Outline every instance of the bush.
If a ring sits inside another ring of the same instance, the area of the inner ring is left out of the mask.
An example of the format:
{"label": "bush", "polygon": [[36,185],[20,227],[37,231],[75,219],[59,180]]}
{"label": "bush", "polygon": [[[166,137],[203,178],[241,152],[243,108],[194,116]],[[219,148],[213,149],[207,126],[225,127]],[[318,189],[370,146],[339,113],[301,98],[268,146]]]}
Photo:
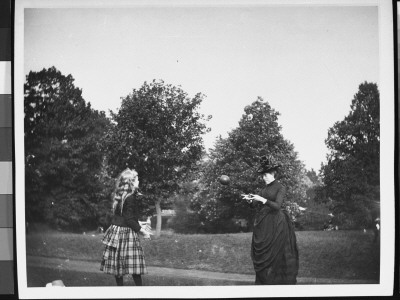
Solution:
{"label": "bush", "polygon": [[344,229],[361,229],[372,228],[374,225],[374,219],[380,216],[380,206],[379,201],[374,200],[380,198],[375,195],[377,194],[369,193],[365,194],[367,195],[362,195],[358,194],[352,195],[350,199],[349,204],[343,205],[337,205],[333,208],[337,223]]}
{"label": "bush", "polygon": [[[161,226],[162,230],[166,229],[170,229],[171,227],[171,221],[173,218],[173,216],[162,216],[161,221],[162,219],[162,224]],[[157,215],[153,215],[150,219],[152,228],[156,228],[157,222]]]}
{"label": "bush", "polygon": [[299,215],[295,224],[297,230],[323,230],[325,224],[329,222],[330,218],[329,214],[330,214],[329,203],[316,203],[311,200],[306,210],[300,216]]}
{"label": "bush", "polygon": [[175,232],[180,233],[186,234],[193,233],[199,233],[204,232],[202,224],[199,219],[197,214],[192,212],[189,212],[184,215],[178,214],[172,218],[170,220],[168,227],[174,230]]}
{"label": "bush", "polygon": [[174,199],[174,205],[175,215],[169,221],[168,219],[167,226],[163,228],[169,228],[173,229],[176,233],[198,233],[202,231],[202,224],[198,214],[188,209],[190,202],[189,195],[177,195]]}

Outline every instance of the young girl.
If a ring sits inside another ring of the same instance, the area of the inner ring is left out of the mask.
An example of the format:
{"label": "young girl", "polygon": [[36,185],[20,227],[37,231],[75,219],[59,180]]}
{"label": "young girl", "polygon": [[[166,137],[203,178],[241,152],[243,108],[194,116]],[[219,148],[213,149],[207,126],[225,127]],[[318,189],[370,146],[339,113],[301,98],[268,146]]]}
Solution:
{"label": "young girl", "polygon": [[117,286],[123,286],[123,276],[127,274],[131,274],[136,286],[142,286],[142,280],[141,275],[147,273],[144,254],[138,236],[139,233],[143,234],[145,239],[150,239],[151,229],[147,224],[138,221],[138,212],[135,208],[135,202],[138,195],[137,189],[139,184],[138,175],[135,170],[125,169],[119,176],[116,182],[116,186],[113,199],[114,201],[112,208],[113,216],[110,227],[106,231],[102,240],[105,245],[100,270],[106,273],[115,275]]}

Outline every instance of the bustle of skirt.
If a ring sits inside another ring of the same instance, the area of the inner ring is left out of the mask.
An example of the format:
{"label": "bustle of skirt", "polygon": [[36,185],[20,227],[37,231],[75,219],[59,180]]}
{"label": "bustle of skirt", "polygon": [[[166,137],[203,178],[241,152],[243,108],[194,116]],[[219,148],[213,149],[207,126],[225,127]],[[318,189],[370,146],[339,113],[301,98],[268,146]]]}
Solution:
{"label": "bustle of skirt", "polygon": [[267,212],[263,216],[259,216],[259,221],[254,229],[251,250],[251,255],[256,275],[256,284],[296,284],[299,265],[298,251],[296,238],[293,226],[289,214],[284,210],[281,211]]}

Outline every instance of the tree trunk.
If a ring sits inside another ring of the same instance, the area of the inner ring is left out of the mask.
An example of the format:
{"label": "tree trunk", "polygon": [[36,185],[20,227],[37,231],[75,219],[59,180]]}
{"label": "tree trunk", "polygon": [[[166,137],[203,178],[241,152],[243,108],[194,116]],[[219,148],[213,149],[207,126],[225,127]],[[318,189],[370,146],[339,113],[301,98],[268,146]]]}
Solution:
{"label": "tree trunk", "polygon": [[156,232],[155,237],[157,238],[159,237],[161,233],[162,222],[161,209],[161,205],[160,207],[161,200],[158,200],[155,202],[155,206],[157,215]]}

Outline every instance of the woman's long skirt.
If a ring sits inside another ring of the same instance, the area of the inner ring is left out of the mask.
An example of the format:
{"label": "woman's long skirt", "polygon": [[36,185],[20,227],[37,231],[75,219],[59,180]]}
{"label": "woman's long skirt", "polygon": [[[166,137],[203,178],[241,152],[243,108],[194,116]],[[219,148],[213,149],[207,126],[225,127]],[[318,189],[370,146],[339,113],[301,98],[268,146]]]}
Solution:
{"label": "woman's long skirt", "polygon": [[289,214],[283,210],[271,211],[262,216],[256,217],[252,240],[251,255],[256,275],[255,284],[262,285],[296,284],[299,265],[298,251],[295,233]]}
{"label": "woman's long skirt", "polygon": [[137,234],[130,228],[111,225],[104,234],[102,241],[105,246],[101,263],[100,270],[106,273],[115,275],[116,276],[122,276],[128,274],[134,274],[139,275],[148,273],[147,272],[144,253]]}

